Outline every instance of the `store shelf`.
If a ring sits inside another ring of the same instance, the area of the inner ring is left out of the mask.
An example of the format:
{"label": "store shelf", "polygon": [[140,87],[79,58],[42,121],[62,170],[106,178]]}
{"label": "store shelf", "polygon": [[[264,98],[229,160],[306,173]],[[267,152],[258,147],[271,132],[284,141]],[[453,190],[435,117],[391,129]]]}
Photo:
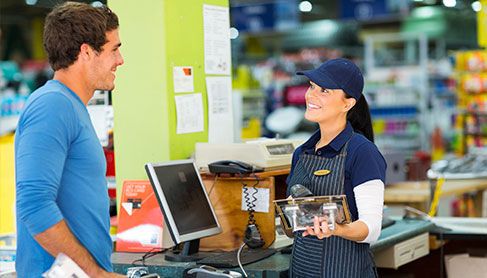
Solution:
{"label": "store shelf", "polygon": [[487,89],[485,85],[487,81],[487,68],[484,67],[482,71],[466,68],[466,66],[474,64],[469,59],[475,61],[477,56],[483,56],[487,57],[485,50],[457,52],[456,59],[457,65],[455,75],[458,81],[457,84],[458,98],[459,100],[457,110],[457,125],[461,127],[463,139],[461,152],[467,153],[472,146],[483,147],[487,147],[487,132],[485,132],[487,125]]}
{"label": "store shelf", "polygon": [[20,115],[16,115],[14,116],[0,117],[0,136],[13,131],[16,129],[19,119]]}
{"label": "store shelf", "polygon": [[417,109],[418,109],[416,104],[404,104],[398,105],[390,104],[386,104],[382,105],[370,105],[370,110],[397,110],[395,111],[404,110],[415,110],[417,113]]}
{"label": "store shelf", "polygon": [[466,116],[483,117],[487,117],[487,112],[473,112],[463,111],[458,114],[460,114]]}
{"label": "store shelf", "polygon": [[394,136],[401,137],[418,137],[420,135],[419,132],[398,132],[396,133],[385,133],[375,134],[375,136],[385,136],[396,137]]}
{"label": "store shelf", "polygon": [[265,98],[265,96],[262,90],[260,89],[242,90],[235,90],[234,88],[234,91],[240,91],[241,94],[243,98]]}
{"label": "store shelf", "polygon": [[[429,149],[427,112],[428,106],[429,81],[428,73],[428,42],[426,36],[422,35],[403,36],[394,34],[389,36],[368,35],[365,39],[365,59],[366,77],[365,94],[369,102],[369,107],[373,122],[373,126],[376,137],[375,143],[381,151],[404,152],[411,154],[415,151]],[[399,64],[397,60],[385,59],[384,53],[398,55],[401,59]]]}
{"label": "store shelf", "polygon": [[469,136],[476,136],[483,137],[487,137],[487,133],[473,132],[465,132],[464,135]]}

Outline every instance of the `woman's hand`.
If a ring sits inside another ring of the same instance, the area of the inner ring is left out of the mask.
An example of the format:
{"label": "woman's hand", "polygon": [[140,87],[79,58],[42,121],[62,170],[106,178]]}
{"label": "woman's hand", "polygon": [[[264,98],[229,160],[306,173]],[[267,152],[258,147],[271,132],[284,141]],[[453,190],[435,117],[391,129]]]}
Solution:
{"label": "woman's hand", "polygon": [[305,236],[310,235],[315,236],[319,239],[327,238],[335,234],[335,231],[328,228],[328,217],[320,217],[315,216],[314,219],[314,226],[312,227],[306,227],[306,231],[304,231],[302,235]]}

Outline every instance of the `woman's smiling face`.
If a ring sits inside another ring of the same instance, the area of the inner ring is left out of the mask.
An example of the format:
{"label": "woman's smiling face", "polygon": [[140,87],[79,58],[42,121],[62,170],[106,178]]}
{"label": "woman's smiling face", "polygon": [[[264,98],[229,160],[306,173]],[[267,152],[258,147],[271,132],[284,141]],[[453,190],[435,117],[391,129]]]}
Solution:
{"label": "woman's smiling face", "polygon": [[337,118],[342,113],[346,118],[346,113],[350,108],[346,106],[350,105],[349,100],[345,98],[345,93],[340,89],[331,89],[323,88],[311,81],[305,96],[306,100],[306,107],[305,118],[310,121],[319,123],[328,121]]}

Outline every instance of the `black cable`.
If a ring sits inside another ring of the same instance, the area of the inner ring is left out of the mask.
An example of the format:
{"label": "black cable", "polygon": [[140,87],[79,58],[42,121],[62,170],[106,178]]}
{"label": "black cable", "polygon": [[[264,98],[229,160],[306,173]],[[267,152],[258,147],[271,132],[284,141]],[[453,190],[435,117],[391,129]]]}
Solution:
{"label": "black cable", "polygon": [[217,174],[215,174],[215,178],[212,185],[209,190],[208,192],[208,196],[209,198],[211,194],[218,179],[219,175]]}
{"label": "black cable", "polygon": [[260,183],[260,179],[258,177],[255,173],[252,173],[252,176],[255,178],[256,182],[250,187],[254,189],[252,194],[249,193],[249,189],[248,185],[244,182],[242,174],[239,174],[241,185],[242,183],[244,197],[247,208],[247,209],[249,213],[248,225],[256,224],[255,223],[255,215],[254,215],[257,198],[256,195],[258,193],[258,189],[256,186]]}
{"label": "black cable", "polygon": [[[133,266],[146,266],[145,261],[145,260],[158,254],[160,254],[166,251],[167,250],[166,248],[156,247],[155,247],[145,253],[142,257],[142,258],[134,260],[132,263]],[[141,265],[136,263],[140,261],[141,263]],[[153,251],[160,249],[159,251],[155,252]]]}

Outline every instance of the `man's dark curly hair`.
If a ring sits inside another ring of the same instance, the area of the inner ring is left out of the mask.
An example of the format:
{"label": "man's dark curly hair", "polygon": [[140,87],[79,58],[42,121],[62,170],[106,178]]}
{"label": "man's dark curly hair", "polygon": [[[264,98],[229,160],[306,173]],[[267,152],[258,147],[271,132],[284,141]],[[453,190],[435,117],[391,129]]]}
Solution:
{"label": "man's dark curly hair", "polygon": [[105,33],[117,29],[119,24],[117,15],[106,6],[94,7],[86,3],[70,2],[66,2],[56,7],[46,16],[43,38],[44,46],[47,53],[50,65],[55,71],[61,69],[67,68],[77,60],[80,50],[80,46],[85,43],[91,46],[96,52],[102,52],[102,46],[107,42]]}

